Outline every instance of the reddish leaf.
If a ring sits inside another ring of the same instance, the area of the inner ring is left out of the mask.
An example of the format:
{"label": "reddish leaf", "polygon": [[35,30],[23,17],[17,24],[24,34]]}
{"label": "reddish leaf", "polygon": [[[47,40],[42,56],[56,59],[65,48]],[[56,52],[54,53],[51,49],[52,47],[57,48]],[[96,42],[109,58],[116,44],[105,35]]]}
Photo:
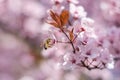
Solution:
{"label": "reddish leaf", "polygon": [[50,22],[46,22],[49,24],[53,25],[55,27],[59,28],[59,26],[56,22],[52,21]]}
{"label": "reddish leaf", "polygon": [[59,27],[61,27],[61,23],[60,18],[58,14],[53,12],[54,11],[50,10],[50,15],[54,21],[58,24]]}
{"label": "reddish leaf", "polygon": [[69,12],[67,10],[63,10],[61,14],[60,15],[61,25],[63,26],[68,22],[69,16]]}
{"label": "reddish leaf", "polygon": [[59,16],[56,12],[55,14],[52,10],[50,10],[50,14],[51,18],[55,21],[48,23],[58,28],[64,29],[63,28],[63,27],[68,21],[69,16],[69,12],[65,10],[62,11],[60,15]]}

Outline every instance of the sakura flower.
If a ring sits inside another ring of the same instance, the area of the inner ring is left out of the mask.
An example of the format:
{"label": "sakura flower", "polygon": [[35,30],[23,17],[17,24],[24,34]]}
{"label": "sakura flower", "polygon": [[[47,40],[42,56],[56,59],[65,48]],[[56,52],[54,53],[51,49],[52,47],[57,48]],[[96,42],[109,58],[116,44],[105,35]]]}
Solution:
{"label": "sakura flower", "polygon": [[87,13],[85,12],[83,7],[81,6],[77,6],[71,3],[70,4],[70,12],[73,17],[78,18],[86,17]]}
{"label": "sakura flower", "polygon": [[79,56],[81,55],[79,53],[75,54],[71,53],[66,53],[63,58],[64,60],[64,62],[62,64],[63,68],[66,69],[74,69],[80,67],[76,64],[80,64],[80,63],[83,58]]}
{"label": "sakura flower", "polygon": [[85,27],[89,27],[93,26],[94,22],[94,20],[90,18],[85,18],[87,17],[81,19],[81,26]]}

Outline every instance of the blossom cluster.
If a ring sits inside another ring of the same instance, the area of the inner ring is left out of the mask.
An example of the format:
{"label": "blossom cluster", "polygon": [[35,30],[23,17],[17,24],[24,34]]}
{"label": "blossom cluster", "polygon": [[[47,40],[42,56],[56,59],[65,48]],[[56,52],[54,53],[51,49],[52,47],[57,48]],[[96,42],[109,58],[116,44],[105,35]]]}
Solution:
{"label": "blossom cluster", "polygon": [[[57,54],[58,59],[60,59],[59,63],[58,65],[63,68],[67,69],[71,69],[84,67],[90,70],[93,69],[102,69],[108,67],[109,64],[113,63],[113,57],[110,53],[109,49],[109,45],[103,42],[104,39],[100,39],[102,38],[101,36],[99,37],[97,33],[97,29],[94,24],[95,24],[95,21],[87,16],[87,13],[82,6],[76,5],[79,3],[75,3],[71,1],[66,1],[66,4],[70,5],[68,6],[64,6],[61,4],[63,3],[58,0],[56,5],[56,0],[54,7],[48,12],[50,15],[47,22],[51,26],[49,29],[50,35],[51,36],[47,38],[44,43],[44,48],[48,50],[43,50],[43,54],[48,53],[47,57],[48,56],[52,55]],[[59,7],[59,11],[58,9]]]}

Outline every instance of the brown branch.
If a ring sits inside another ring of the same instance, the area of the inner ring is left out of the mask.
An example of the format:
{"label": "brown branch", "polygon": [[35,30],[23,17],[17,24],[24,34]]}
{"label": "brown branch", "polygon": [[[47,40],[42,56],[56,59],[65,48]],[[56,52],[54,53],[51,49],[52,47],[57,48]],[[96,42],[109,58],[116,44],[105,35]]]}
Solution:
{"label": "brown branch", "polygon": [[76,51],[73,43],[68,36],[64,31],[62,28],[61,30],[63,33],[68,39],[69,40],[71,45],[73,49],[73,53],[76,53]]}
{"label": "brown branch", "polygon": [[[103,62],[100,63],[104,66],[103,67],[99,66],[100,62],[98,65],[94,65],[93,67],[90,67],[90,65],[86,64],[86,60],[88,59],[83,60],[85,61],[81,61],[82,67],[84,67],[88,69],[88,70],[97,69],[104,69],[105,68],[105,64],[103,64]],[[92,62],[93,62],[93,61],[92,60]]]}
{"label": "brown branch", "polygon": [[61,43],[69,43],[71,42],[66,42],[58,41],[58,40],[54,42]]}

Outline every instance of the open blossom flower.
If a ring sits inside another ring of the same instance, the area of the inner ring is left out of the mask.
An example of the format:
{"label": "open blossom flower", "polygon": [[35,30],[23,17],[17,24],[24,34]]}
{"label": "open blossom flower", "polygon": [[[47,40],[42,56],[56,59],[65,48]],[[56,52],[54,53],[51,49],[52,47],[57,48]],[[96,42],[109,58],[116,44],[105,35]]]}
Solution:
{"label": "open blossom flower", "polygon": [[94,22],[94,20],[90,18],[85,18],[87,17],[81,19],[81,26],[88,27],[89,27],[93,26]]}
{"label": "open blossom flower", "polygon": [[81,6],[77,6],[71,3],[70,6],[70,13],[71,13],[73,17],[78,18],[86,17],[87,13],[85,12],[83,7]]}

